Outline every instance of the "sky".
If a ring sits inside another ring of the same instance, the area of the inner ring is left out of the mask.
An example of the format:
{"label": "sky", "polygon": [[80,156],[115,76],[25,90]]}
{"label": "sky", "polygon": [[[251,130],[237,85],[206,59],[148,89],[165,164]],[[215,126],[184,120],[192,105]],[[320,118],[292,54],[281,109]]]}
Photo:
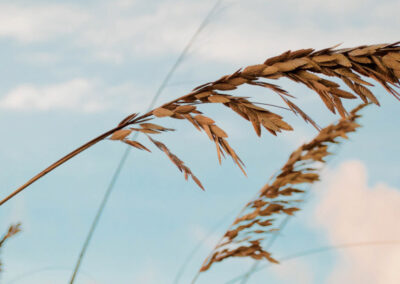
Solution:
{"label": "sky", "polygon": [[[164,77],[215,1],[174,0],[160,1],[127,0],[101,1],[6,1],[0,0],[0,128],[3,134],[0,142],[1,196],[5,196],[48,165],[88,140],[113,127],[129,113],[145,111]],[[292,150],[317,134],[314,129],[289,112],[282,112],[296,131],[275,136],[265,134],[259,139],[246,122],[211,105],[208,112],[230,136],[230,141],[246,164],[248,177],[244,177],[229,159],[218,165],[215,149],[206,136],[183,123],[165,120],[165,124],[178,130],[164,135],[162,141],[190,167],[206,188],[204,193],[191,181],[187,182],[164,155],[153,148],[151,153],[135,150],[131,151],[82,265],[76,284],[133,283],[173,283],[180,267],[187,262],[186,268],[179,283],[189,283],[205,258],[239,211],[285,161]],[[206,27],[198,37],[157,102],[157,106],[189,92],[196,86],[217,79],[242,67],[263,62],[268,57],[299,48],[325,48],[341,43],[343,47],[399,41],[400,1],[342,1],[299,1],[223,0]],[[400,213],[399,115],[400,103],[379,86],[374,89],[382,107],[371,106],[363,110],[362,127],[338,148],[323,172],[322,181],[311,188],[309,199],[289,222],[270,251],[277,258],[320,247],[356,243],[400,240],[400,231],[397,225]],[[104,141],[78,156],[37,182],[0,208],[0,228],[5,231],[10,223],[21,222],[23,231],[7,243],[1,254],[4,271],[1,275],[1,283],[32,284],[67,283],[93,217],[125,148],[120,142]],[[286,261],[256,273],[248,283],[389,283],[400,283],[400,274],[396,265],[400,260],[400,245],[386,244],[334,250]],[[321,101],[309,90],[285,80],[275,82],[297,97],[298,104],[321,125],[327,125],[338,118],[326,112]],[[252,260],[230,260],[216,264],[199,278],[198,283],[223,283],[244,272],[253,264]],[[234,93],[272,103],[278,102],[268,91],[244,86]],[[200,241],[202,246],[188,263],[187,257]]]}

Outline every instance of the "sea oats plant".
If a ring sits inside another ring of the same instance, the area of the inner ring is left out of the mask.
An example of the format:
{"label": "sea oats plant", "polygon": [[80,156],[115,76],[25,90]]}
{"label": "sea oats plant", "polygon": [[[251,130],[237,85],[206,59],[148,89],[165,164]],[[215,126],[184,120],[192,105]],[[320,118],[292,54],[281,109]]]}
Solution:
{"label": "sea oats plant", "polygon": [[[292,126],[285,122],[283,117],[273,112],[266,103],[253,102],[249,97],[231,95],[229,92],[245,84],[266,88],[279,97],[289,110],[317,128],[320,132],[314,140],[295,151],[277,176],[263,188],[255,199],[246,205],[243,211],[205,262],[200,271],[207,271],[212,264],[230,257],[250,257],[256,259],[266,259],[272,262],[277,262],[261,245],[261,241],[276,230],[273,215],[282,214],[290,215],[298,209],[295,205],[299,202],[297,195],[303,193],[298,184],[309,184],[319,180],[318,170],[311,164],[317,161],[323,162],[323,157],[329,154],[327,150],[328,144],[335,143],[337,138],[355,130],[358,126],[355,121],[359,107],[349,113],[345,109],[343,102],[349,99],[359,99],[365,104],[372,103],[380,105],[370,88],[374,85],[369,81],[378,83],[398,100],[400,84],[400,44],[396,43],[359,46],[345,49],[336,49],[337,46],[320,50],[306,49],[287,51],[260,64],[248,66],[213,82],[207,83],[197,87],[189,93],[143,114],[133,113],[121,121],[118,125],[86,143],[60,159],[38,174],[0,201],[1,206],[30,185],[70,159],[104,139],[119,141],[141,150],[150,151],[148,146],[130,139],[130,134],[134,132],[145,134],[151,143],[165,153],[184,175],[186,179],[191,178],[200,188],[204,189],[200,181],[186,164],[172,153],[164,143],[155,139],[154,135],[174,130],[163,126],[158,122],[165,118],[187,121],[200,131],[205,132],[216,148],[218,160],[228,156],[232,158],[234,162],[245,174],[244,163],[228,142],[228,134],[211,118],[204,113],[207,104],[218,104],[228,108],[250,122],[257,135],[261,136],[262,128],[274,135],[284,131],[293,131]],[[294,96],[271,81],[282,77],[303,84],[317,94],[330,112],[339,114],[342,118],[339,122],[321,130],[313,119],[294,103]]]}
{"label": "sea oats plant", "polygon": [[[12,225],[10,225],[7,231],[0,240],[0,253],[4,244],[7,240],[15,235],[19,232],[21,231],[21,226],[18,222],[18,224]],[[2,264],[0,260],[0,273],[2,270]]]}
{"label": "sea oats plant", "polygon": [[[245,97],[229,95],[227,92],[245,84],[263,87],[278,95],[294,114],[298,114],[306,121],[318,128],[317,124],[293,102],[293,96],[283,89],[269,81],[285,77],[305,85],[316,93],[332,113],[338,112],[343,118],[349,116],[343,105],[343,100],[360,98],[364,103],[370,102],[379,105],[378,101],[369,88],[373,86],[366,78],[370,78],[381,85],[399,101],[400,95],[397,90],[400,86],[399,82],[400,74],[400,49],[399,42],[389,44],[382,44],[361,46],[343,49],[328,48],[316,51],[312,48],[293,51],[287,51],[278,56],[267,59],[264,63],[246,67],[212,82],[201,85],[188,94],[178,98],[142,115],[135,113],[128,116],[124,119],[114,128],[91,140],[54,163],[28,181],[0,202],[1,205],[39,179],[73,157],[104,139],[118,140],[139,149],[148,150],[145,146],[136,141],[129,140],[129,134],[133,132],[145,133],[156,146],[166,153],[173,163],[185,174],[185,178],[191,177],[202,189],[201,183],[184,163],[168,150],[162,142],[154,140],[151,136],[171,129],[149,122],[158,120],[164,117],[187,121],[200,131],[204,131],[216,146],[219,162],[222,156],[230,156],[244,173],[243,162],[228,142],[226,133],[211,119],[198,110],[198,106],[210,103],[221,104],[235,112],[252,124],[256,133],[260,137],[262,127],[274,135],[280,132],[293,130],[291,126],[283,120],[283,117],[253,102]],[[339,79],[351,90],[345,91],[340,84],[322,77],[322,75]]]}
{"label": "sea oats plant", "polygon": [[288,160],[276,175],[262,188],[254,199],[247,203],[201,267],[200,272],[208,270],[214,262],[219,262],[230,257],[250,257],[256,260],[260,260],[264,259],[274,263],[278,263],[278,261],[272,257],[270,253],[263,248],[262,243],[270,236],[278,231],[282,216],[286,215],[290,215],[299,210],[298,204],[302,202],[302,198],[306,189],[312,184],[320,179],[321,164],[327,162],[323,159],[332,154],[327,150],[333,145],[339,143],[338,138],[348,139],[347,134],[351,132],[355,132],[360,125],[356,121],[360,116],[357,112],[367,104],[363,104],[350,112],[350,115],[334,124],[332,124],[322,129],[313,140],[308,143],[302,145],[291,154]]}

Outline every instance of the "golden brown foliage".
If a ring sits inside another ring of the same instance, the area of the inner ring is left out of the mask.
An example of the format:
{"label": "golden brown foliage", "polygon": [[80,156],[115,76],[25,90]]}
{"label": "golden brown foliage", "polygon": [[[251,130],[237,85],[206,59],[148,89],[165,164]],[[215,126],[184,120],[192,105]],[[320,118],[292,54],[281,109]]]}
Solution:
{"label": "golden brown foliage", "polygon": [[356,113],[366,105],[364,104],[351,111],[349,116],[341,119],[338,123],[330,125],[322,129],[316,137],[310,142],[303,145],[291,154],[288,160],[274,179],[263,187],[256,198],[247,204],[228,230],[225,234],[223,238],[203,264],[200,271],[207,271],[213,263],[218,262],[230,257],[250,257],[257,260],[264,259],[274,263],[278,262],[262,247],[261,242],[267,238],[269,234],[278,230],[275,219],[281,215],[290,215],[299,210],[296,206],[301,200],[299,195],[304,192],[304,186],[309,185],[319,180],[320,164],[325,163],[324,158],[329,155],[328,149],[330,145],[338,143],[337,139],[341,137],[347,139],[347,134],[355,131],[360,125],[356,123],[356,119],[361,116]]}
{"label": "golden brown foliage", "polygon": [[[397,43],[365,46],[361,46],[354,48],[337,50],[330,48],[317,51],[313,49],[306,49],[294,51],[288,51],[278,56],[268,59],[262,64],[249,66],[230,75],[224,76],[218,80],[195,88],[191,93],[166,104],[148,113],[138,117],[124,119],[121,123],[136,124],[140,121],[164,117],[186,120],[199,130],[203,130],[216,145],[219,162],[224,154],[231,156],[236,164],[243,170],[243,163],[227,141],[228,136],[221,128],[217,126],[214,120],[204,115],[197,109],[196,105],[211,103],[219,103],[231,109],[245,119],[251,122],[257,135],[260,136],[262,127],[274,135],[278,132],[292,130],[291,126],[285,122],[281,116],[255,104],[243,97],[234,96],[221,92],[233,90],[243,84],[247,84],[259,86],[269,89],[278,94],[295,114],[299,114],[307,121],[318,127],[314,121],[289,99],[293,96],[278,86],[261,80],[262,79],[276,79],[285,77],[303,84],[317,93],[328,109],[334,113],[338,112],[342,117],[346,117],[347,113],[342,103],[342,99],[354,99],[358,97],[366,103],[371,102],[379,105],[378,101],[369,89],[373,85],[362,79],[363,76],[371,78],[381,84],[384,88],[398,99],[400,99],[400,95],[393,87],[399,87],[400,69],[400,48]],[[350,92],[343,89],[336,82],[325,79],[319,75],[324,75],[337,78],[350,88]],[[150,127],[146,129],[133,129],[136,131],[153,134],[163,130]],[[124,136],[120,140],[124,141]]]}
{"label": "golden brown foliage", "polygon": [[[0,249],[1,249],[6,240],[7,240],[22,230],[20,228],[20,223],[19,223],[15,225],[10,225],[9,229],[8,230],[4,235],[0,241]],[[2,267],[1,261],[0,264],[0,273],[2,270],[1,265]]]}
{"label": "golden brown foliage", "polygon": [[[347,113],[343,105],[343,100],[360,98],[364,102],[380,104],[369,88],[373,85],[364,80],[368,78],[379,83],[396,98],[400,101],[400,95],[395,89],[400,87],[399,81],[400,75],[400,48],[399,43],[362,46],[345,49],[326,48],[321,50],[305,49],[285,52],[278,56],[267,59],[264,63],[246,67],[212,82],[199,86],[188,94],[165,104],[140,116],[133,114],[122,120],[118,126],[95,138],[59,160],[34,177],[1,201],[0,205],[49,172],[81,152],[108,137],[113,140],[119,140],[140,149],[147,149],[144,145],[131,141],[127,138],[132,131],[153,135],[170,129],[149,123],[147,121],[165,117],[189,121],[197,129],[206,133],[216,146],[219,162],[222,156],[229,155],[244,173],[243,163],[228,142],[226,133],[211,119],[198,110],[196,106],[211,103],[222,104],[232,110],[251,123],[257,135],[261,135],[262,127],[275,136],[278,132],[292,130],[291,126],[284,121],[283,117],[243,97],[230,95],[226,92],[236,89],[241,85],[246,84],[267,88],[277,94],[290,109],[293,113],[298,114],[306,121],[318,128],[317,124],[291,100],[293,96],[279,86],[265,81],[278,79],[284,77],[305,85],[316,93],[330,111],[334,113],[338,112],[342,117],[346,117]],[[328,76],[338,79],[348,87],[349,91],[344,90],[341,85],[324,77]]]}
{"label": "golden brown foliage", "polygon": [[186,181],[188,178],[188,176],[192,176],[191,177],[196,183],[200,188],[204,190],[204,188],[201,183],[198,179],[184,163],[184,162],[180,160],[177,156],[170,152],[170,150],[161,142],[151,138],[152,137],[148,137],[152,143],[154,143],[160,150],[164,152],[177,167],[180,171],[184,173]]}

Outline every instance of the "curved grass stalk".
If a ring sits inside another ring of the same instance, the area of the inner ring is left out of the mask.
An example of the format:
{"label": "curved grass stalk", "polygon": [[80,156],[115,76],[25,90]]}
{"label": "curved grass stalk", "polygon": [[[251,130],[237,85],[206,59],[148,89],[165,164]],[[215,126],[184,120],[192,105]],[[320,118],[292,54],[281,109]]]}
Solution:
{"label": "curved grass stalk", "polygon": [[[320,165],[325,163],[324,158],[330,155],[329,146],[339,143],[338,138],[347,138],[348,133],[355,132],[360,125],[355,122],[360,116],[357,112],[367,104],[363,104],[352,110],[347,118],[343,118],[338,122],[323,128],[313,140],[303,145],[293,152],[286,163],[275,177],[263,187],[255,198],[245,205],[239,215],[207,258],[192,282],[194,284],[201,272],[207,271],[213,264],[234,257],[248,257],[258,260],[264,259],[274,263],[279,263],[262,245],[264,241],[269,240],[268,249],[270,244],[276,237],[275,232],[281,227],[276,225],[278,218],[283,216],[283,225],[298,209],[297,204],[302,201],[298,199],[305,191],[307,186],[319,180]],[[241,278],[244,282],[251,272],[246,274]]]}
{"label": "curved grass stalk", "polygon": [[[283,117],[265,108],[261,107],[244,97],[230,95],[226,93],[244,84],[263,87],[277,94],[293,113],[299,115],[318,129],[318,125],[292,101],[293,96],[279,86],[266,81],[278,79],[284,77],[304,85],[316,93],[331,112],[338,113],[344,118],[349,115],[343,105],[343,100],[359,98],[366,103],[371,102],[379,105],[378,101],[369,88],[373,85],[363,79],[369,78],[380,84],[399,101],[400,95],[397,90],[400,86],[400,47],[398,42],[390,44],[382,44],[356,47],[347,49],[337,49],[333,47],[320,50],[308,49],[293,51],[288,51],[278,56],[267,59],[264,63],[246,67],[212,82],[199,86],[188,94],[178,98],[142,115],[132,114],[125,118],[119,125],[86,143],[54,163],[31,179],[0,201],[0,206],[42,177],[78,154],[99,142],[107,138],[120,141],[142,150],[147,148],[138,142],[129,140],[129,134],[133,132],[145,133],[151,136],[171,129],[149,122],[159,118],[166,117],[188,121],[200,131],[204,131],[216,146],[219,162],[221,157],[230,156],[240,169],[244,172],[244,164],[228,142],[227,133],[218,126],[214,120],[204,115],[198,110],[197,106],[212,103],[221,104],[235,112],[251,123],[257,135],[260,136],[263,128],[275,136],[279,132],[292,130],[291,126],[283,120]],[[178,162],[164,151],[184,174],[186,178],[190,176],[200,186],[198,179],[190,172],[188,167],[180,167]],[[346,91],[338,83],[328,80],[325,76],[340,79],[351,91]]]}

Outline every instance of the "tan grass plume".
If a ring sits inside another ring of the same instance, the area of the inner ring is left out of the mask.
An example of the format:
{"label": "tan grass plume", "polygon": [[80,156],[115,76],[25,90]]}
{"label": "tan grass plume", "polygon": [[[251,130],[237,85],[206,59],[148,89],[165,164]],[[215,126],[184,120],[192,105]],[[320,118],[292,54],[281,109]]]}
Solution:
{"label": "tan grass plume", "polygon": [[[334,113],[338,112],[343,117],[347,117],[348,113],[343,105],[343,100],[360,98],[364,103],[371,102],[379,105],[378,101],[369,88],[373,85],[364,79],[369,78],[381,85],[399,101],[400,95],[397,90],[400,86],[400,49],[399,42],[389,44],[367,45],[344,49],[327,48],[322,50],[306,49],[285,52],[278,56],[267,59],[264,63],[246,67],[212,82],[201,85],[188,94],[178,98],[142,115],[132,114],[121,121],[119,125],[95,138],[81,146],[51,165],[28,181],[9,195],[0,201],[0,206],[31,184],[84,150],[105,139],[119,140],[139,149],[148,150],[145,146],[138,142],[129,140],[129,134],[133,132],[145,133],[149,136],[171,130],[162,126],[148,122],[165,117],[188,121],[200,131],[204,131],[216,146],[219,162],[222,156],[230,156],[244,173],[244,164],[227,140],[228,134],[217,125],[215,121],[197,109],[199,105],[211,103],[221,104],[232,110],[251,123],[257,135],[261,135],[262,128],[275,135],[279,132],[292,130],[291,126],[283,120],[283,117],[252,102],[246,97],[229,95],[228,92],[235,89],[244,84],[259,86],[270,90],[279,96],[292,112],[299,115],[306,121],[318,128],[317,124],[293,102],[293,96],[283,89],[269,81],[285,77],[306,86],[317,94],[329,110]],[[155,144],[165,152],[178,168],[183,171],[186,177],[191,176],[198,185],[202,187],[199,181],[183,163],[164,146]],[[341,85],[324,77],[331,77],[339,79],[348,87],[350,91],[344,90]]]}
{"label": "tan grass plume", "polygon": [[360,116],[357,112],[367,104],[363,104],[350,112],[349,116],[336,123],[323,128],[313,140],[301,146],[291,154],[288,160],[276,176],[261,189],[256,198],[246,204],[238,216],[200,268],[200,272],[208,270],[213,263],[220,262],[228,258],[237,257],[248,257],[258,260],[264,259],[276,264],[278,261],[271,256],[270,252],[263,248],[262,243],[273,233],[279,230],[277,223],[280,216],[290,215],[299,210],[298,205],[301,200],[301,194],[305,191],[306,187],[319,180],[320,174],[321,164],[325,163],[324,158],[331,154],[327,150],[334,144],[339,143],[338,139],[343,138],[347,139],[347,134],[354,131],[361,126],[355,122]]}

